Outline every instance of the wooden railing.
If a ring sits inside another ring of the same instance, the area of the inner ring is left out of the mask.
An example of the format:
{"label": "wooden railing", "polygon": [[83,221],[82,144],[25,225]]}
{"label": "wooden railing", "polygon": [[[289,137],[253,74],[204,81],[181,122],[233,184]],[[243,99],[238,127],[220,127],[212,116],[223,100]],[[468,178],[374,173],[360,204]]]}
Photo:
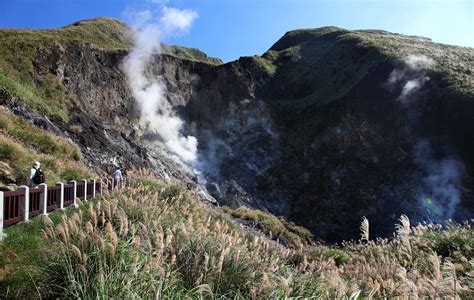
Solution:
{"label": "wooden railing", "polygon": [[94,187],[96,191],[99,191],[102,187],[102,181],[96,181],[95,186],[96,187]]}
{"label": "wooden railing", "polygon": [[95,197],[94,196],[94,190],[96,186],[96,183],[94,181],[91,181],[87,182],[85,186],[86,186],[86,195],[87,199]]}
{"label": "wooden railing", "polygon": [[77,184],[76,197],[82,200],[86,199],[85,195],[85,191],[86,185],[82,182]]}
{"label": "wooden railing", "polygon": [[29,216],[30,218],[39,215],[41,211],[41,207],[40,206],[43,194],[43,189],[41,188],[34,188],[29,190],[29,210],[28,208]]}
{"label": "wooden railing", "polygon": [[65,185],[64,186],[64,195],[63,206],[68,206],[74,203],[75,201],[75,193],[76,182]]}
{"label": "wooden railing", "polygon": [[67,184],[59,183],[53,186],[48,186],[45,184],[41,184],[37,187],[31,188],[24,186],[19,187],[17,191],[0,192],[0,240],[4,237],[3,228],[24,221],[28,221],[29,219],[38,215],[47,215],[48,213],[57,209],[63,209],[68,206],[72,206],[77,207],[77,200],[86,201],[100,195],[105,191],[111,191],[125,189],[129,184],[129,180],[125,178],[118,180],[109,179],[73,181]]}
{"label": "wooden railing", "polygon": [[20,209],[21,208],[20,204],[24,199],[24,192],[20,191],[12,191],[14,192],[9,192],[4,195],[4,201],[3,205],[4,209],[3,214],[3,225],[7,226],[13,224],[20,222],[23,218],[22,213]]}
{"label": "wooden railing", "polygon": [[60,207],[60,202],[62,190],[61,192],[61,185],[57,185],[53,187],[49,187],[47,193],[47,212],[49,212],[54,210]]}

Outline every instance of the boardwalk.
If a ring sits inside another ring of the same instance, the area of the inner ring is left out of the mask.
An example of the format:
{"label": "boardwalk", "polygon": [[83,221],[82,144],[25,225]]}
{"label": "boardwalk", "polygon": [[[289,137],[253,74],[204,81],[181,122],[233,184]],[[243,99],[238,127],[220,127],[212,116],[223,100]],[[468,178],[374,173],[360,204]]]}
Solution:
{"label": "boardwalk", "polygon": [[126,187],[129,183],[126,177],[122,180],[117,182],[112,179],[108,179],[72,181],[66,184],[61,182],[54,185],[41,184],[34,188],[30,188],[27,186],[20,186],[16,191],[0,192],[0,241],[4,236],[3,229],[7,227],[23,221],[27,221],[31,218],[40,215],[46,215],[50,212],[58,209],[62,210],[69,206],[78,207],[77,200],[86,201],[101,195],[106,191],[120,190]]}

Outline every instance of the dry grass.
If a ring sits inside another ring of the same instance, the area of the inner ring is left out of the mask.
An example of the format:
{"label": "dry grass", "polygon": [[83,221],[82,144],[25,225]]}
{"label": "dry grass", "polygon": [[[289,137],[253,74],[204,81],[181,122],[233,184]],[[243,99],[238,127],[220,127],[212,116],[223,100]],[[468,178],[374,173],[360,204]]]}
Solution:
{"label": "dry grass", "polygon": [[[84,212],[78,211],[55,225],[49,221],[44,233],[51,250],[44,250],[42,264],[37,269],[42,275],[36,284],[41,297],[92,298],[149,298],[153,297],[176,298],[259,298],[314,297],[337,298],[355,296],[371,298],[387,297],[404,299],[416,297],[447,298],[468,298],[473,292],[474,267],[473,230],[467,225],[453,225],[446,231],[435,225],[410,226],[408,218],[402,216],[396,237],[392,240],[368,240],[368,220],[364,226],[364,240],[345,244],[341,247],[318,245],[302,245],[298,248],[291,248],[273,241],[250,229],[230,221],[210,209],[177,186],[164,184],[148,179],[139,181],[129,191],[105,196],[103,201],[91,206]],[[446,244],[453,247],[446,250]]]}
{"label": "dry grass", "polygon": [[7,183],[11,183],[19,185],[26,184],[26,178],[33,162],[40,161],[48,184],[54,184],[58,181],[87,178],[91,176],[91,172],[82,164],[78,161],[81,157],[79,149],[74,145],[64,139],[44,130],[40,129],[20,118],[13,115],[5,109],[0,109],[0,162],[5,163],[11,171],[9,175],[0,173],[0,189]]}
{"label": "dry grass", "polygon": [[38,128],[21,118],[14,115],[9,111],[3,107],[0,107],[0,131],[4,134],[8,135],[20,142],[40,153],[51,155],[53,155],[60,159],[69,159],[77,161],[81,158],[78,147],[50,132]]}

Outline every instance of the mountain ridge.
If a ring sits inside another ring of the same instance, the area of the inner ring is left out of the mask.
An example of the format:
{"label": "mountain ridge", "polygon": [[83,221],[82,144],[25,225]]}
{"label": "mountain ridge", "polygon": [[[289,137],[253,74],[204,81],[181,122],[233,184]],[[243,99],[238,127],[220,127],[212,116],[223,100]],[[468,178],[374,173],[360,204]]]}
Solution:
{"label": "mountain ridge", "polygon": [[[297,224],[307,226],[319,238],[334,242],[353,237],[362,216],[372,218],[374,235],[388,235],[399,214],[406,213],[415,221],[433,218],[431,208],[424,207],[422,195],[432,193],[423,178],[430,171],[416,163],[414,151],[420,140],[428,139],[440,162],[453,156],[443,148],[452,148],[467,169],[460,189],[462,196],[458,218],[467,218],[474,210],[470,177],[474,168],[474,143],[468,125],[472,120],[474,88],[470,57],[474,50],[441,45],[421,39],[371,31],[348,31],[333,27],[319,29],[290,31],[263,55],[246,57],[225,64],[192,59],[200,53],[186,50],[153,56],[149,72],[163,79],[173,107],[185,122],[184,132],[197,137],[207,183],[201,185],[194,174],[188,174],[162,154],[164,146],[157,137],[140,126],[140,110],[133,98],[121,65],[128,49],[103,48],[80,42],[34,44],[42,37],[18,42],[21,47],[13,47],[7,43],[8,34],[0,29],[0,51],[5,54],[0,62],[0,103],[15,113],[46,129],[55,128],[80,147],[85,160],[98,173],[110,171],[115,161],[127,167],[150,168],[161,177],[172,176],[192,189],[205,190],[222,204],[234,207],[247,205],[288,217]],[[419,84],[405,102],[400,99],[407,84]],[[91,25],[81,20],[72,30],[77,35],[78,27]],[[110,22],[117,25],[116,20],[98,19],[90,23]],[[340,224],[341,215],[347,222]],[[387,85],[393,76],[394,84]]]}

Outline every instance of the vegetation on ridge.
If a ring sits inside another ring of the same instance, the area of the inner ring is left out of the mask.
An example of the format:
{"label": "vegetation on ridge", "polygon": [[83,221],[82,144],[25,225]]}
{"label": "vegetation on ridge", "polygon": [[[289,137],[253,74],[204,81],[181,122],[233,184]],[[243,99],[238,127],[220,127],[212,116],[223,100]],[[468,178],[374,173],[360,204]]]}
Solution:
{"label": "vegetation on ridge", "polygon": [[81,179],[91,176],[90,171],[78,162],[81,157],[80,151],[76,146],[65,140],[49,132],[40,129],[20,118],[13,115],[4,108],[0,108],[0,189],[5,189],[7,184],[15,184],[19,185],[26,184],[26,179],[31,168],[32,163],[37,160],[43,164],[43,168],[48,184],[54,184],[59,181],[67,181],[75,179]]}
{"label": "vegetation on ridge", "polygon": [[[368,297],[422,296],[439,297],[467,297],[472,294],[474,274],[474,232],[469,225],[452,225],[446,230],[429,224],[411,227],[407,218],[402,217],[394,240],[362,241],[347,243],[340,247],[319,245],[300,245],[294,248],[275,243],[258,233],[236,223],[224,215],[206,206],[176,186],[165,185],[150,179],[141,179],[128,191],[106,195],[102,201],[87,204],[69,216],[45,218],[42,227],[35,224],[36,232],[41,228],[47,245],[33,245],[30,251],[31,261],[24,261],[15,252],[19,245],[15,243],[23,233],[17,230],[15,236],[9,235],[1,247],[3,276],[1,287],[2,296],[17,297],[21,296],[92,298],[100,297],[139,298],[161,297],[168,298],[250,298],[323,297],[336,298],[353,296]],[[369,233],[367,226],[363,231],[366,239]],[[30,225],[23,227],[26,234]]]}
{"label": "vegetation on ridge", "polygon": [[[118,20],[106,17],[101,17],[92,19],[80,21],[61,28],[35,30],[0,28],[0,102],[4,98],[18,98],[24,101],[29,107],[38,111],[53,119],[69,121],[69,111],[74,105],[74,101],[66,92],[57,74],[38,74],[35,68],[35,60],[42,51],[46,53],[54,49],[63,49],[69,44],[85,45],[110,50],[129,50],[133,43],[130,28],[124,23]],[[162,53],[185,59],[214,64],[223,63],[220,59],[209,57],[198,49],[175,46],[162,45]]]}
{"label": "vegetation on ridge", "polygon": [[234,218],[245,221],[246,225],[253,227],[253,226],[264,233],[271,238],[275,239],[289,247],[298,247],[301,245],[306,245],[312,241],[312,235],[310,231],[303,227],[297,226],[281,217],[279,218],[269,213],[243,206],[236,209],[232,209],[227,207],[223,207],[223,211],[229,214]]}
{"label": "vegetation on ridge", "polygon": [[262,57],[265,61],[265,65],[271,65],[273,68],[266,67],[270,74],[283,82],[291,82],[289,86],[294,88],[276,95],[275,99],[284,104],[299,105],[323,104],[332,102],[344,95],[368,73],[371,68],[387,61],[404,61],[409,55],[421,55],[431,58],[435,63],[430,66],[431,70],[441,75],[446,82],[448,88],[467,95],[474,95],[474,77],[472,71],[474,67],[474,49],[440,44],[432,42],[428,39],[414,36],[408,36],[375,30],[365,30],[353,31],[332,27],[325,27],[316,29],[302,29],[288,32],[267,51]]}
{"label": "vegetation on ridge", "polygon": [[222,64],[222,60],[218,58],[214,57],[210,57],[199,49],[179,46],[177,45],[171,45],[161,44],[161,53],[171,55],[183,59],[201,62],[216,65]]}
{"label": "vegetation on ridge", "polygon": [[68,43],[91,44],[104,48],[113,49],[125,49],[130,46],[130,40],[124,32],[124,24],[117,20],[109,18],[97,18],[89,20],[77,22],[71,25],[56,29],[33,30],[17,29],[0,29],[0,86],[0,93],[8,97],[20,98],[31,108],[39,111],[54,119],[57,118],[66,122],[69,116],[68,112],[72,104],[71,100],[56,76],[49,74],[40,75],[35,73],[34,62],[38,52],[51,47],[60,47]]}

